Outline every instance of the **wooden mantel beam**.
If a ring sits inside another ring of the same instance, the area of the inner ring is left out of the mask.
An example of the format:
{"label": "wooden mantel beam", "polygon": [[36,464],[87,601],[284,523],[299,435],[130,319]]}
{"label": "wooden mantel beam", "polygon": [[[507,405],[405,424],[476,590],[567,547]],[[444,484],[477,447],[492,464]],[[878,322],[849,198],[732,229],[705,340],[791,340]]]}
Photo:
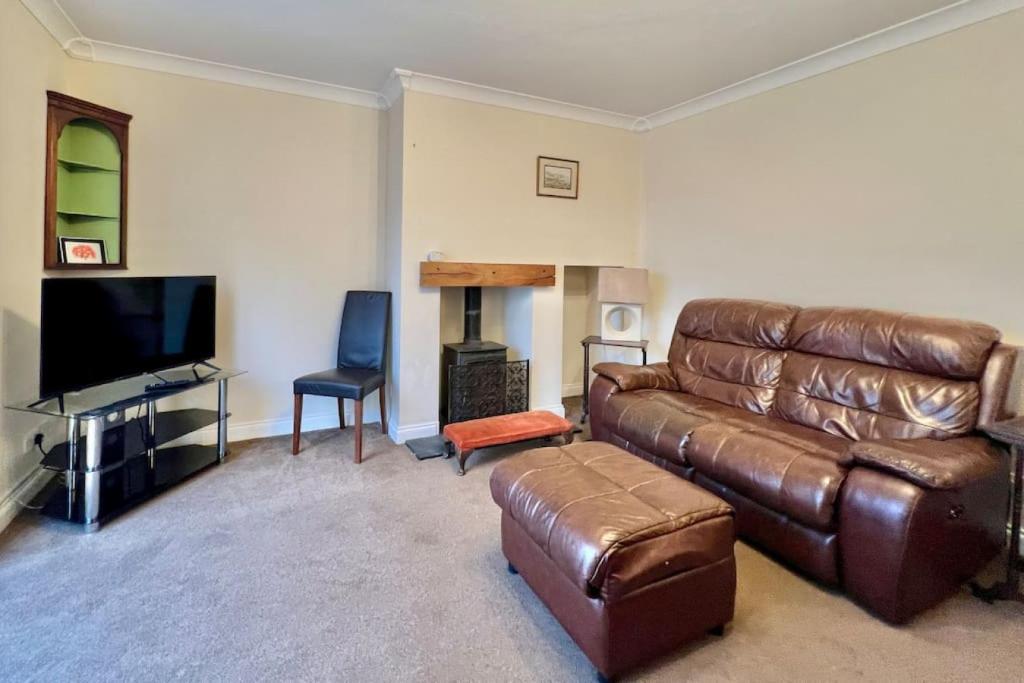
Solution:
{"label": "wooden mantel beam", "polygon": [[539,264],[497,264],[432,261],[422,261],[420,265],[420,285],[424,287],[461,287],[472,286],[495,287],[520,287],[553,286],[555,282],[555,266]]}

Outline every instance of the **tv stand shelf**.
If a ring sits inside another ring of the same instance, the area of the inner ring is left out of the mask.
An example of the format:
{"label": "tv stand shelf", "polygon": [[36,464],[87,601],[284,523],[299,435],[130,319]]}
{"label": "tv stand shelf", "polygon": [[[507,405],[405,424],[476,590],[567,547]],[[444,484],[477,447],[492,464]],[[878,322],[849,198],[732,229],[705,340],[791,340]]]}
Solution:
{"label": "tv stand shelf", "polygon": [[[220,462],[216,445],[187,445],[156,450],[151,460],[145,453],[129,458],[118,466],[101,472],[98,499],[98,516],[90,518],[84,497],[69,497],[69,488],[84,489],[88,473],[66,471],[54,478],[33,501],[33,506],[39,507],[46,516],[85,525],[91,531],[107,521],[183,481]],[[74,479],[73,487],[68,486],[69,477]]]}
{"label": "tv stand shelf", "polygon": [[[42,460],[41,467],[59,472],[32,502],[48,516],[84,525],[87,531],[93,531],[106,521],[182,481],[224,460],[227,454],[227,397],[228,380],[243,373],[236,370],[215,370],[199,376],[194,366],[160,372],[160,379],[169,380],[192,378],[190,382],[165,391],[147,392],[145,387],[153,382],[153,375],[144,375],[99,386],[45,401],[25,402],[7,406],[12,409],[63,418],[67,426],[67,440],[52,447]],[[158,411],[157,402],[172,396],[180,396],[214,384],[217,388],[217,409],[187,407]],[[216,445],[168,445],[188,435],[216,425]]]}
{"label": "tv stand shelf", "polygon": [[[194,408],[156,412],[155,429],[151,435],[148,415],[125,420],[122,424],[108,427],[104,432],[104,441],[100,461],[100,470],[121,464],[125,460],[144,453],[149,448],[156,448],[194,432],[217,423],[219,417],[218,410]],[[41,462],[42,466],[48,469],[60,471],[71,469],[68,460],[68,442],[63,442],[51,448]],[[79,439],[79,451],[83,453],[86,446],[84,437]]]}

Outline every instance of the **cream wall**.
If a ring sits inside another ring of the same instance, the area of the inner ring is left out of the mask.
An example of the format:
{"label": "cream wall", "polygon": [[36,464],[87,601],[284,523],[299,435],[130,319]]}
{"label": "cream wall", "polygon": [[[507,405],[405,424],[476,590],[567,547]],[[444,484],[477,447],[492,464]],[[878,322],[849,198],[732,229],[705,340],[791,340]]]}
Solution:
{"label": "cream wall", "polygon": [[382,127],[384,170],[385,186],[384,190],[383,255],[381,266],[385,289],[392,293],[391,327],[389,341],[390,349],[386,384],[389,400],[387,405],[389,430],[394,431],[397,422],[398,408],[396,404],[401,394],[401,379],[399,369],[401,364],[402,304],[402,238],[404,161],[404,97],[400,97],[390,109],[380,114]]}
{"label": "cream wall", "polygon": [[1018,11],[660,128],[644,136],[647,215],[642,261],[652,270],[654,358],[663,358],[677,312],[688,299],[709,296],[748,297],[797,303],[868,306],[982,320],[1001,328],[1011,342],[1024,343],[1024,270],[1019,266],[1024,249],[1024,60],[1024,11]]}
{"label": "cream wall", "polygon": [[[0,269],[3,346],[0,356],[0,386],[4,402],[33,396],[37,392],[39,292],[41,269],[46,97],[47,87],[131,113],[128,212],[128,271],[113,275],[213,274],[218,276],[218,331],[216,363],[249,371],[231,385],[231,439],[290,432],[292,409],[291,381],[300,374],[330,367],[334,362],[341,305],[346,290],[376,288],[383,284],[381,249],[380,151],[384,142],[377,110],[147,71],[69,59],[19,2],[2,2],[0,80],[2,123],[0,127]],[[39,454],[25,453],[39,422],[0,410],[0,502],[35,469]],[[336,402],[312,397],[306,400],[305,429],[336,426]],[[378,420],[375,396],[367,401],[366,421]],[[0,507],[0,527],[8,508]]]}
{"label": "cream wall", "polygon": [[[290,432],[292,409],[291,380],[302,374],[330,367],[335,359],[340,312],[345,290],[373,288],[378,283],[378,112],[369,109],[117,66],[69,60],[69,94],[134,114],[130,127],[129,216],[129,275],[214,274],[218,276],[217,363],[249,372],[234,383],[231,391],[232,438]],[[337,425],[337,409],[334,400],[308,397],[304,415],[306,430]],[[367,401],[367,421],[377,421],[376,400]]]}
{"label": "cream wall", "polygon": [[588,286],[588,267],[568,266],[563,269],[563,302],[562,391],[562,397],[581,395],[583,388],[583,368],[581,340],[590,333],[590,303],[592,292]]}
{"label": "cream wall", "polygon": [[[47,32],[16,2],[1,2],[0,7],[0,405],[33,396],[38,388],[38,337],[44,179],[45,170],[46,90],[64,88],[66,57]],[[31,490],[14,491],[35,470],[40,457],[32,448],[32,435],[41,428],[53,430],[36,417],[0,409],[0,528],[7,524],[18,510],[16,501],[30,496]]]}
{"label": "cream wall", "polygon": [[[513,297],[516,309],[530,311],[529,330],[511,330],[506,316],[505,333],[530,350],[532,367],[531,404],[560,411],[562,375],[562,269],[563,265],[633,264],[637,256],[637,236],[643,213],[641,138],[628,131],[415,92],[404,93],[402,266],[402,319],[400,372],[403,389],[393,435],[400,440],[437,432],[437,406],[420,398],[437,395],[438,351],[441,342],[440,289],[418,287],[418,265],[430,250],[441,250],[449,261],[552,263],[558,267],[556,287],[541,287]],[[541,155],[581,160],[579,200],[543,198],[535,196],[536,158]]]}

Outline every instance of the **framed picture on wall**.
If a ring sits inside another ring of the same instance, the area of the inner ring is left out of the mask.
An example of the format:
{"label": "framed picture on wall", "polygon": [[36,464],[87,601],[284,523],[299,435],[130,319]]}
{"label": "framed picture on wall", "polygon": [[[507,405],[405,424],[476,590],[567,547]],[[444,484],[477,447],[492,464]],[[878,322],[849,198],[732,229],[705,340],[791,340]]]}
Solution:
{"label": "framed picture on wall", "polygon": [[69,264],[107,264],[104,240],[87,238],[71,238],[60,236],[59,241],[60,263]]}
{"label": "framed picture on wall", "polygon": [[537,166],[537,196],[577,199],[579,186],[579,162],[577,161],[539,156]]}

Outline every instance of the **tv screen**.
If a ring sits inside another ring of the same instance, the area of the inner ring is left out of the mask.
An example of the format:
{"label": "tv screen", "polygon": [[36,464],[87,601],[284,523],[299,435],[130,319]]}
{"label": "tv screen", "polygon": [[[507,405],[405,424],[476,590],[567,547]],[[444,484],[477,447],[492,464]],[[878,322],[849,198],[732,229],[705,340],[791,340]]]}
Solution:
{"label": "tv screen", "polygon": [[216,278],[212,276],[194,277],[147,277],[49,278],[42,281],[40,395],[44,398],[127,377],[207,360],[215,355],[215,316]]}

